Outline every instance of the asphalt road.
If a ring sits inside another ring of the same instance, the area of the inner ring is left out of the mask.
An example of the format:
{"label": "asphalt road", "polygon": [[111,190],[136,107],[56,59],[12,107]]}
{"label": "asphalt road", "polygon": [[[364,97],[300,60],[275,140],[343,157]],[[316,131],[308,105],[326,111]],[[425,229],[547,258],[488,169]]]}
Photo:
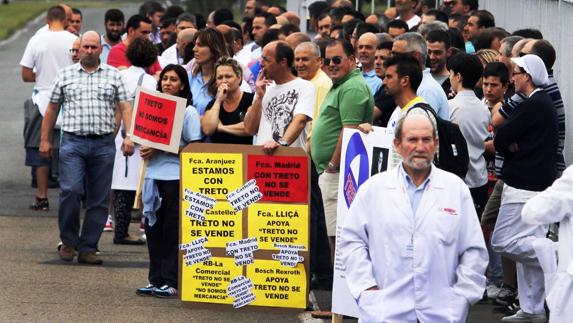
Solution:
{"label": "asphalt road", "polygon": [[[100,243],[104,265],[100,267],[83,266],[76,264],[64,264],[58,260],[55,247],[59,240],[57,226],[57,190],[50,190],[51,211],[38,213],[28,210],[28,205],[32,202],[35,190],[30,187],[30,169],[24,166],[23,130],[23,102],[31,93],[33,85],[21,82],[19,61],[29,38],[43,25],[43,19],[37,19],[11,39],[0,44],[0,157],[0,287],[0,321],[29,322],[45,321],[50,322],[72,321],[109,322],[143,322],[150,321],[195,322],[321,322],[310,318],[309,312],[280,312],[248,309],[232,310],[189,308],[177,300],[136,297],[135,289],[146,283],[148,259],[146,247],[112,245],[111,234],[105,232]],[[497,322],[501,316],[492,314],[492,305],[477,305],[472,308],[468,322]],[[103,31],[103,9],[84,9],[84,30]],[[317,292],[316,297],[318,306],[322,309],[330,309],[330,292]],[[127,18],[138,10],[134,7],[123,8]],[[136,225],[130,229],[136,234]]]}

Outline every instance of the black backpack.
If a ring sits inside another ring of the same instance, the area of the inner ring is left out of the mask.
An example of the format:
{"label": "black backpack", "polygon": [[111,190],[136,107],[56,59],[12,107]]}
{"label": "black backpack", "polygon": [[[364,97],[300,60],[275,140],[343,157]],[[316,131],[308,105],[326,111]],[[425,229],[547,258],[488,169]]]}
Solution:
{"label": "black backpack", "polygon": [[464,180],[468,170],[469,160],[469,155],[466,141],[458,125],[447,120],[440,118],[435,112],[431,106],[426,103],[418,103],[408,110],[408,112],[417,108],[421,109],[432,115],[436,121],[439,140],[439,157],[434,159],[434,164],[441,169],[452,173]]}

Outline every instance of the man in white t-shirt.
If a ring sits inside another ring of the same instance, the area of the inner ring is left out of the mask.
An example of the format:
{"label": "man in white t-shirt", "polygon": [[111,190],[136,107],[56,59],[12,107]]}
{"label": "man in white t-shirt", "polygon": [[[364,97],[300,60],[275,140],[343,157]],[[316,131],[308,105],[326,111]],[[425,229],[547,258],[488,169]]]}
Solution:
{"label": "man in white t-shirt", "polygon": [[[40,119],[44,116],[53,84],[58,70],[73,63],[70,51],[77,37],[64,29],[67,23],[66,11],[60,6],[53,6],[47,12],[48,30],[38,33],[31,38],[28,43],[20,63],[22,67],[22,81],[27,82],[35,82],[32,98],[35,107],[25,125],[26,141],[26,165],[36,168],[36,175],[38,186],[35,202],[29,207],[34,210],[49,211],[49,204],[47,198],[47,193],[50,161],[40,157],[38,150],[40,142],[39,134],[41,123]],[[39,111],[39,116],[35,109]]]}
{"label": "man in white t-shirt", "polygon": [[261,57],[261,72],[257,78],[255,98],[244,119],[245,130],[252,135],[257,135],[254,145],[263,145],[265,150],[270,154],[276,147],[283,146],[300,147],[305,148],[306,139],[308,134],[308,121],[312,120],[314,111],[315,89],[311,82],[302,79],[293,75],[291,69],[294,58],[294,53],[291,47],[284,41],[274,41],[264,47]]}
{"label": "man in white t-shirt", "polygon": [[419,1],[420,0],[396,0],[396,9],[399,15],[396,19],[404,21],[408,24],[409,29],[412,29],[420,23],[421,19],[415,12],[415,9]]}

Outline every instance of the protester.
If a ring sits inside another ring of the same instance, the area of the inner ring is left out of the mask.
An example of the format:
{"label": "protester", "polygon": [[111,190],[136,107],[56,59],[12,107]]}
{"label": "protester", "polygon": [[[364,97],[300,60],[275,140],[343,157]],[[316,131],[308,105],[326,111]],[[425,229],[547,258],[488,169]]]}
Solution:
{"label": "protester", "polygon": [[101,37],[102,49],[102,53],[100,57],[102,63],[107,63],[109,52],[113,46],[117,45],[121,40],[121,34],[124,28],[124,15],[122,11],[118,9],[109,9],[105,14],[104,19],[105,33]]}
{"label": "protester", "polygon": [[184,63],[184,56],[185,48],[194,41],[197,30],[194,28],[186,28],[177,33],[176,44],[169,47],[164,51],[162,55],[158,57],[159,62],[162,67],[164,67],[170,64],[178,64],[180,65]]}
{"label": "protester", "polygon": [[75,32],[74,34],[79,35],[77,36],[81,35],[81,32],[83,20],[83,16],[82,12],[78,9],[76,8],[72,8],[72,15],[70,20],[69,21],[69,26],[72,27]]}
{"label": "protester", "polygon": [[[137,38],[142,37],[148,38],[152,30],[151,27],[151,20],[141,15],[134,15],[128,19],[126,26],[127,32],[125,38],[120,41],[117,45],[113,46],[108,55],[107,63],[111,66],[115,67],[121,70],[129,67],[130,65],[129,61],[126,56],[126,52],[127,48],[132,41]],[[151,75],[154,75],[161,71],[161,66],[157,60],[148,71]]]}
{"label": "protester", "polygon": [[257,80],[255,98],[245,117],[244,123],[247,134],[256,135],[255,145],[262,145],[264,150],[270,154],[279,146],[285,146],[305,148],[308,134],[308,121],[312,120],[314,110],[315,90],[313,84],[293,75],[291,69],[294,59],[294,52],[286,42],[280,41],[273,41],[265,46],[261,58],[261,65],[262,71]]}
{"label": "protester", "polygon": [[454,123],[458,124],[463,135],[467,143],[470,160],[468,171],[464,180],[470,191],[475,207],[478,218],[481,218],[482,212],[488,197],[488,185],[486,163],[483,155],[485,150],[485,142],[489,135],[488,128],[490,121],[490,114],[486,106],[475,94],[473,90],[481,76],[483,69],[481,63],[478,58],[474,55],[463,53],[457,53],[448,60],[448,67],[450,71],[450,81],[453,90],[456,94],[454,98],[449,101],[450,120]]}
{"label": "protester", "polygon": [[313,126],[313,131],[310,143],[312,159],[319,176],[318,180],[324,205],[327,233],[330,239],[331,253],[334,257],[335,246],[339,177],[343,132],[344,128],[357,128],[359,124],[367,122],[372,123],[373,117],[374,100],[366,82],[356,67],[354,51],[350,43],[344,40],[335,40],[327,46],[324,63],[328,68],[328,74],[333,81],[333,85],[323,102],[317,119]]}
{"label": "protester", "polygon": [[215,66],[215,83],[217,90],[215,97],[207,106],[205,113],[201,121],[201,127],[204,134],[209,137],[211,142],[216,143],[252,145],[253,139],[245,130],[243,120],[248,109],[251,105],[253,100],[253,93],[248,93],[241,91],[240,84],[242,81],[242,68],[236,60],[226,57],[221,57],[217,62]]}
{"label": "protester", "polygon": [[357,303],[360,321],[382,322],[465,322],[470,305],[481,299],[485,286],[484,272],[488,261],[487,253],[469,190],[458,177],[431,165],[438,143],[436,128],[427,115],[408,115],[398,121],[394,138],[394,146],[404,160],[398,167],[374,176],[362,184],[350,207],[349,213],[339,237],[339,251],[345,271],[345,276],[350,292]]}
{"label": "protester", "polygon": [[[40,149],[41,155],[48,156],[52,148],[51,141],[51,131],[62,106],[62,137],[60,153],[60,182],[61,186],[59,215],[60,237],[63,244],[59,252],[61,260],[72,261],[78,249],[78,262],[99,265],[103,261],[94,253],[106,221],[115,151],[114,138],[116,103],[128,134],[131,121],[131,105],[127,100],[127,90],[120,72],[99,61],[101,50],[100,36],[95,31],[88,31],[81,38],[80,63],[64,68],[58,72],[43,122]],[[81,233],[79,228],[80,198],[86,195],[86,206],[85,217]],[[127,135],[122,144],[122,150],[126,156],[133,154],[134,144]],[[91,123],[80,122],[84,118],[99,121]]]}
{"label": "protester", "polygon": [[151,32],[149,35],[149,39],[156,45],[161,43],[161,39],[159,30],[161,25],[161,20],[165,12],[165,8],[159,2],[155,1],[146,1],[140,6],[138,14],[149,19],[151,24]]}
{"label": "protester", "polygon": [[545,319],[543,273],[534,249],[533,243],[536,238],[546,238],[547,225],[531,225],[524,222],[520,216],[524,203],[540,191],[549,187],[557,175],[556,164],[558,134],[556,113],[550,96],[539,88],[549,81],[543,61],[537,55],[526,55],[512,60],[514,64],[513,76],[516,90],[528,98],[520,104],[499,129],[494,140],[495,148],[505,157],[502,171],[504,186],[499,214],[492,237],[492,245],[494,250],[516,261],[519,299],[521,308],[516,314],[506,317],[501,321],[510,322]]}
{"label": "protester", "polygon": [[426,40],[419,33],[409,32],[395,38],[393,45],[392,51],[394,55],[402,55],[410,53],[416,57],[419,63],[420,68],[423,72],[423,79],[416,93],[423,98],[434,110],[438,116],[445,120],[449,120],[449,110],[446,96],[440,85],[434,79],[431,74],[430,69],[425,67],[428,52]]}
{"label": "protester", "polygon": [[[145,243],[144,239],[131,236],[128,231],[129,225],[131,221],[131,213],[134,202],[139,172],[141,165],[141,161],[139,145],[135,145],[134,155],[128,157],[123,155],[121,151],[121,144],[123,140],[127,135],[125,128],[122,124],[115,138],[116,150],[112,181],[113,199],[113,212],[115,216],[114,236],[113,241],[114,244],[121,244],[140,245]],[[126,56],[132,65],[127,69],[120,71],[126,82],[129,100],[133,102],[135,98],[137,88],[140,87],[149,90],[156,90],[157,83],[154,78],[145,72],[145,69],[150,67],[155,61],[157,54],[157,50],[151,41],[146,38],[137,38],[127,47]]]}
{"label": "protester", "polygon": [[332,21],[331,16],[326,13],[322,13],[318,18],[318,32],[321,38],[326,38],[326,39],[330,38],[331,27],[332,25]]}
{"label": "protester", "polygon": [[357,44],[356,53],[358,61],[361,63],[362,76],[364,77],[372,95],[378,92],[382,85],[382,81],[376,74],[374,69],[375,57],[377,42],[377,38],[375,34],[370,32],[368,32],[361,35],[358,40]]}
{"label": "protester", "polygon": [[216,62],[222,57],[229,57],[223,36],[218,30],[209,28],[196,32],[194,49],[193,47],[194,59],[187,66],[191,65],[189,76],[190,89],[193,94],[193,105],[197,110],[200,116],[204,114],[207,106],[212,100],[214,95],[217,91],[215,84],[215,79],[216,75],[215,66]]}
{"label": "protester", "polygon": [[446,95],[450,94],[451,90],[450,78],[449,77],[450,74],[447,67],[447,60],[451,55],[451,41],[448,32],[436,30],[428,33],[426,37],[428,49],[428,56],[430,63],[430,71],[433,78],[440,84]]}
{"label": "protester", "polygon": [[158,55],[162,55],[165,50],[171,46],[174,45],[176,37],[177,37],[176,20],[175,18],[162,18],[161,25],[159,31],[161,43],[157,44],[156,46],[158,50]]}
{"label": "protester", "polygon": [[[64,9],[58,5],[49,9],[46,18],[48,25],[48,30],[37,34],[30,39],[20,62],[22,81],[27,82],[35,82],[32,98],[34,105],[29,113],[29,117],[25,125],[26,149],[26,165],[35,168],[35,174],[37,182],[37,189],[35,199],[29,208],[33,210],[49,211],[49,203],[47,195],[51,155],[46,155],[43,159],[39,151],[40,143],[40,128],[45,115],[55,77],[59,70],[73,63],[69,53],[77,37],[64,29],[66,17]],[[59,146],[59,132],[55,131],[52,135],[53,139],[52,144],[56,150]]]}
{"label": "protester", "polygon": [[399,15],[396,19],[404,21],[407,23],[409,29],[416,27],[421,21],[421,17],[416,14],[415,9],[419,1],[420,0],[396,0],[396,9]]}
{"label": "protester", "polygon": [[[164,152],[145,146],[141,148],[141,158],[148,161],[142,193],[143,211],[145,218],[145,230],[150,259],[149,266],[148,284],[141,288],[137,289],[136,294],[142,296],[148,296],[152,295],[161,298],[173,298],[178,297],[178,274],[179,210],[180,196],[179,192],[180,168],[179,155],[168,152]],[[187,73],[182,66],[172,64],[167,66],[161,71],[157,88],[158,92],[180,97],[186,99],[188,105],[185,111],[180,145],[181,149],[192,142],[201,140],[200,119],[197,110],[191,105],[192,99]]]}

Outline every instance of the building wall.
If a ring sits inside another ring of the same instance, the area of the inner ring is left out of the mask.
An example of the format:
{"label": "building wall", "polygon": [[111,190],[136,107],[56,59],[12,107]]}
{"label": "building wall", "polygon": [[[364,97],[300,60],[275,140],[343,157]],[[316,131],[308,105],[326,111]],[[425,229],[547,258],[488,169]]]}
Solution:
{"label": "building wall", "polygon": [[565,145],[565,158],[567,165],[571,165],[573,161],[573,56],[573,0],[480,0],[480,8],[492,12],[495,17],[497,26],[504,28],[510,32],[524,28],[535,28],[541,30],[545,39],[551,42],[555,48],[557,55],[557,59],[553,69],[565,103],[567,135]]}

